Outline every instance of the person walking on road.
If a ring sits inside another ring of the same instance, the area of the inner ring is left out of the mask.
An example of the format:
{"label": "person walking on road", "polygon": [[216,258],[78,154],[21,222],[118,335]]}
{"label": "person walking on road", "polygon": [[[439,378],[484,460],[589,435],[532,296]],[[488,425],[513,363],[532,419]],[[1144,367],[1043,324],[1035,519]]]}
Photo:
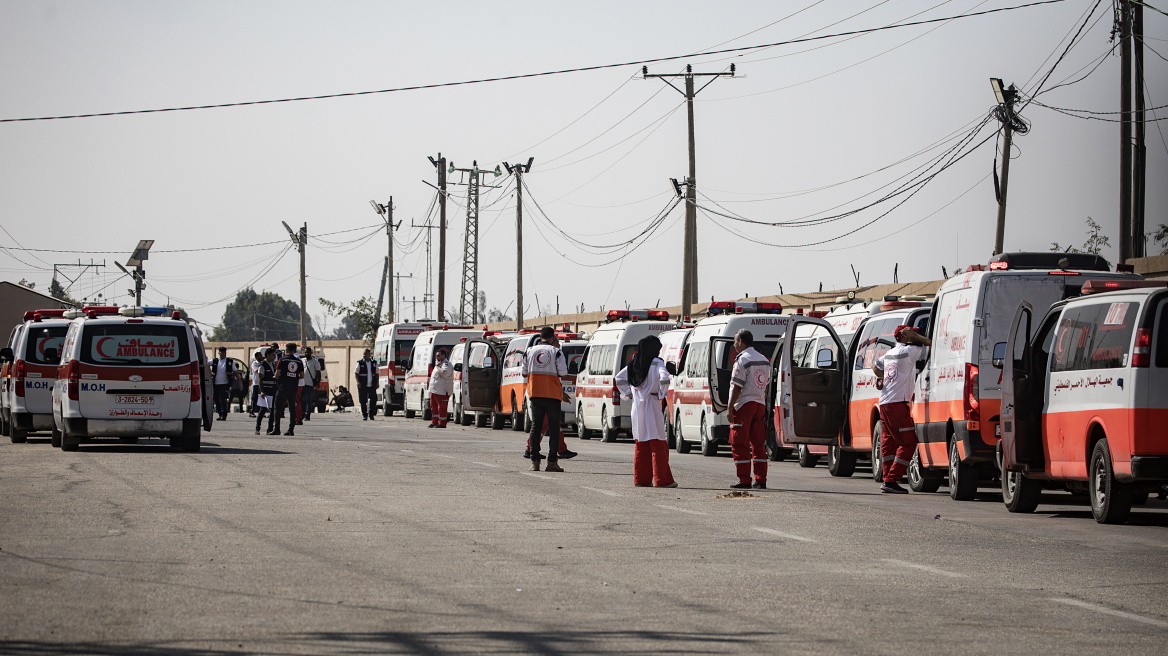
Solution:
{"label": "person walking on road", "polygon": [[[258,360],[253,370],[252,380],[254,389],[258,390],[255,401],[256,419],[256,436],[260,433],[265,414],[268,416],[268,435],[274,434],[279,431],[276,427],[276,415],[274,411],[274,397],[276,393],[276,366],[275,349],[269,349],[262,359]],[[261,355],[257,352],[257,357]]]}
{"label": "person walking on road", "polygon": [[430,396],[431,424],[427,428],[446,428],[448,420],[448,406],[453,387],[453,367],[448,359],[446,350],[440,349],[435,352],[435,360],[430,376],[428,389]]}
{"label": "person walking on road", "polygon": [[528,349],[524,355],[521,371],[526,383],[527,394],[532,411],[532,427],[529,438],[530,471],[539,471],[543,457],[540,453],[540,444],[545,421],[548,431],[548,461],[545,472],[563,472],[558,463],[558,455],[561,439],[561,404],[564,394],[560,377],[567,375],[566,359],[559,347],[554,327],[543,327],[540,333],[541,342]]}
{"label": "person walking on road", "polygon": [[300,402],[301,400],[302,421],[309,421],[315,405],[316,389],[321,377],[322,366],[319,358],[315,357],[312,348],[305,346],[303,355],[304,375],[304,385],[301,390]]}
{"label": "person walking on road", "polygon": [[730,425],[730,444],[738,481],[730,488],[747,489],[752,487],[751,478],[752,464],[754,476],[753,489],[766,489],[768,462],[765,446],[766,435],[765,420],[765,392],[770,381],[771,362],[753,347],[753,334],[744,328],[736,333],[733,344],[736,354],[731,376],[727,418]]}
{"label": "person walking on road", "polygon": [[217,351],[218,356],[212,360],[211,366],[213,381],[214,405],[219,420],[226,420],[229,411],[230,391],[233,383],[238,373],[235,368],[234,362],[227,357],[226,347],[219,347]]}
{"label": "person walking on road", "polygon": [[358,396],[363,420],[374,420],[377,406],[376,401],[377,397],[379,373],[377,364],[372,358],[371,350],[365,348],[362,359],[358,361],[354,371],[357,378]]}
{"label": "person walking on road", "polygon": [[879,415],[882,423],[881,466],[882,480],[881,493],[907,494],[908,490],[899,485],[899,481],[906,472],[917,445],[914,419],[911,414],[911,404],[917,362],[921,359],[924,348],[931,345],[931,340],[919,334],[911,326],[899,325],[893,333],[897,343],[874,363],[872,368],[877,379],[876,386],[881,392],[879,403]]}
{"label": "person walking on road", "polygon": [[265,358],[263,354],[257,350],[254,354],[254,358],[250,365],[251,377],[252,384],[251,388],[250,403],[248,411],[249,417],[255,417],[257,412],[257,407],[258,397],[260,393],[260,388],[259,384],[254,382],[257,371],[260,367]]}
{"label": "person walking on road", "polygon": [[293,436],[296,423],[295,402],[299,393],[299,386],[303,376],[303,366],[301,362],[295,355],[297,347],[296,343],[288,343],[283,356],[277,367],[277,383],[275,415],[276,419],[275,428],[273,434],[280,434],[280,422],[286,408],[289,415],[289,426],[284,435]]}
{"label": "person walking on road", "polygon": [[629,365],[616,374],[615,384],[625,399],[632,398],[631,419],[631,428],[635,446],[633,463],[634,467],[634,485],[640,487],[656,486],[670,488],[677,487],[668,463],[669,449],[665,429],[662,402],[667,393],[670,376],[663,361],[658,356],[662,347],[661,341],[653,334],[639,340],[637,351]]}

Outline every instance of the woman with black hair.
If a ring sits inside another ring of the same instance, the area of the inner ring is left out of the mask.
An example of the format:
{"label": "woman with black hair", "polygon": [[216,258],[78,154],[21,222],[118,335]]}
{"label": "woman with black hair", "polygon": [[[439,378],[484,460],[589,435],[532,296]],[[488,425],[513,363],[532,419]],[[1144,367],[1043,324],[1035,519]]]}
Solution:
{"label": "woman with black hair", "polygon": [[618,373],[615,382],[623,397],[632,399],[631,420],[632,434],[635,442],[634,461],[634,485],[644,487],[653,486],[670,488],[677,487],[668,464],[668,449],[662,407],[668,388],[670,377],[663,362],[658,356],[662,347],[661,340],[651,335],[639,340],[637,351],[629,365]]}

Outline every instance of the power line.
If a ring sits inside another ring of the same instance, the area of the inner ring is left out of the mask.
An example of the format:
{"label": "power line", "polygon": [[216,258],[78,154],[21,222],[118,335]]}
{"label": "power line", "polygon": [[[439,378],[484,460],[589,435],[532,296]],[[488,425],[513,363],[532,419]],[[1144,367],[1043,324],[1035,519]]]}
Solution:
{"label": "power line", "polygon": [[689,58],[749,51],[841,37],[964,19],[1064,2],[1065,0],[1041,0],[1024,4],[939,18],[908,22],[818,36],[793,39],[767,44],[661,57],[618,63],[594,65],[550,71],[449,82],[353,92],[252,101],[191,106],[51,116],[0,119],[0,123],[71,119],[212,109],[340,98],[431,89],[525,79],[625,67],[639,66]]}

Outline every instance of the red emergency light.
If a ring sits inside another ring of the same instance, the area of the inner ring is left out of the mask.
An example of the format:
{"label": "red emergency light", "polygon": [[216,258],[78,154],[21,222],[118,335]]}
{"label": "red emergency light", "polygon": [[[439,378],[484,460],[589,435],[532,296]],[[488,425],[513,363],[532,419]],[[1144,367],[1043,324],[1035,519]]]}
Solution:
{"label": "red emergency light", "polygon": [[965,273],[976,272],[986,271],[986,265],[982,264],[973,264],[966,267],[965,269]]}
{"label": "red emergency light", "polygon": [[629,320],[630,316],[630,312],[626,310],[609,310],[606,315],[606,322],[623,321]]}
{"label": "red emergency light", "polygon": [[669,315],[668,311],[664,310],[646,310],[649,319],[654,320],[666,321],[669,319]]}
{"label": "red emergency light", "polygon": [[989,263],[989,270],[1009,270],[1009,263],[1004,261],[998,261]]}
{"label": "red emergency light", "polygon": [[915,308],[923,306],[921,302],[907,301],[890,301],[884,302],[880,305],[880,311],[885,311],[902,308]]}
{"label": "red emergency light", "polygon": [[62,309],[42,309],[38,310],[34,310],[26,311],[23,316],[25,321],[33,320],[37,321],[43,318],[50,317],[62,317],[66,310]]}
{"label": "red emergency light", "polygon": [[117,306],[86,306],[81,309],[89,318],[94,318],[99,315],[118,314],[120,308]]}
{"label": "red emergency light", "polygon": [[715,301],[710,303],[707,308],[707,315],[712,316],[733,313],[736,307],[736,303],[727,301],[719,302]]}
{"label": "red emergency light", "polygon": [[571,332],[565,332],[557,331],[556,336],[558,340],[569,341],[576,339],[579,339],[579,334]]}
{"label": "red emergency light", "polygon": [[1048,272],[1048,275],[1065,276],[1078,276],[1082,274],[1080,272],[1072,271],[1065,271],[1062,270],[1058,271],[1052,271]]}
{"label": "red emergency light", "polygon": [[809,311],[807,314],[808,317],[817,318],[822,318],[826,316],[829,312],[825,310],[815,310],[813,311]]}
{"label": "red emergency light", "polygon": [[1140,280],[1089,280],[1081,287],[1081,293],[1085,295],[1110,291],[1127,290],[1141,288],[1163,288],[1168,287],[1168,281]]}

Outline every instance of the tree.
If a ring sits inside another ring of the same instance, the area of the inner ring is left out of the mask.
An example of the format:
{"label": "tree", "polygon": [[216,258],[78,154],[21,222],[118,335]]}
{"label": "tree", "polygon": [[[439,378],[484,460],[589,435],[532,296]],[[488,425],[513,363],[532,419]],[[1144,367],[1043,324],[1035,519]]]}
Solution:
{"label": "tree", "polygon": [[1088,236],[1081,250],[1068,244],[1065,248],[1056,242],[1052,242],[1050,250],[1055,251],[1073,253],[1085,253],[1089,254],[1100,255],[1103,247],[1110,246],[1109,237],[1101,234],[1102,230],[1101,226],[1097,223],[1089,216],[1086,220],[1088,228],[1087,232]]}
{"label": "tree", "polygon": [[[211,334],[211,341],[245,341],[279,342],[298,341],[300,337],[300,305],[271,292],[258,293],[248,287],[237,294],[235,300],[226,307],[221,323]],[[310,317],[306,317],[306,337],[311,340],[319,338],[312,325]]]}
{"label": "tree", "polygon": [[75,299],[69,296],[64,287],[54,277],[51,281],[49,287],[49,295],[66,303],[79,308],[81,304]]}
{"label": "tree", "polygon": [[[363,339],[371,348],[375,339],[378,326],[388,322],[388,315],[379,318],[376,314],[376,303],[372,296],[366,296],[352,302],[348,305],[343,305],[323,298],[317,299],[330,315],[342,317],[342,326],[334,334],[334,338],[355,339]],[[347,335],[339,338],[338,333]]]}
{"label": "tree", "polygon": [[1154,241],[1161,249],[1160,255],[1168,255],[1168,225],[1163,224],[1159,224],[1158,229],[1151,235]]}

